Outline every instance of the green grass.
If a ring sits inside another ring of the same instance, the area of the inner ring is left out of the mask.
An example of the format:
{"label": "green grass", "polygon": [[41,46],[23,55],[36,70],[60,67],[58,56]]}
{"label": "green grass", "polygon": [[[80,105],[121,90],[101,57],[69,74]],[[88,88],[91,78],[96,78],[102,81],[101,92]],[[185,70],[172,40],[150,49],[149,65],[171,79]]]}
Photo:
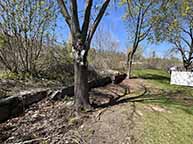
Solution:
{"label": "green grass", "polygon": [[193,144],[193,115],[187,113],[180,109],[174,107],[170,107],[168,108],[169,112],[146,112],[144,115],[144,143],[147,144]]}
{"label": "green grass", "polygon": [[162,70],[146,69],[144,70],[134,70],[132,74],[133,74],[134,78],[135,77],[141,78],[146,80],[153,85],[155,85],[155,87],[157,87],[161,90],[167,91],[176,92],[182,93],[187,96],[193,96],[193,88],[191,87],[184,86],[170,85],[170,75],[169,73]]}
{"label": "green grass", "polygon": [[133,72],[133,76],[136,77],[141,78],[147,80],[152,83],[155,84],[157,85],[155,86],[158,86],[163,89],[169,88],[173,87],[172,88],[174,87],[170,85],[170,77],[168,73],[164,71],[160,70],[146,69],[144,70],[134,70]]}
{"label": "green grass", "polygon": [[[170,85],[170,76],[167,72],[160,70],[145,69],[147,70],[133,70],[133,76],[144,79],[145,83],[151,84],[150,90],[153,90],[155,88],[160,90],[158,96],[151,93],[146,97],[156,98],[154,99],[146,100],[140,104],[140,108],[144,115],[142,116],[143,122],[144,132],[143,136],[145,144],[193,144],[193,100],[189,100],[190,104],[187,103],[180,99],[175,100],[175,97],[193,97],[193,89],[190,87]],[[150,106],[158,106],[167,110],[166,112],[162,112],[147,110],[144,108]]]}

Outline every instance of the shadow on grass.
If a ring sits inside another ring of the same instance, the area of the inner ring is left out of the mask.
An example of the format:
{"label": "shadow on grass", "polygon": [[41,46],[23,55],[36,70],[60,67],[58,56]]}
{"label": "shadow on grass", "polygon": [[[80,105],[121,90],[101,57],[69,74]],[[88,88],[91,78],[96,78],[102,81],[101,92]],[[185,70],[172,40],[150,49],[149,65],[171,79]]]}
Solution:
{"label": "shadow on grass", "polygon": [[169,82],[170,80],[170,78],[169,77],[157,74],[147,74],[143,75],[139,75],[138,77],[132,77],[135,78],[139,78],[151,80],[155,80],[165,82]]}
{"label": "shadow on grass", "polygon": [[144,86],[143,85],[144,91],[142,92],[143,93],[135,96],[130,97],[126,97],[127,95],[127,93],[125,93],[122,95],[119,94],[113,91],[109,90],[109,91],[114,94],[110,95],[112,94],[105,94],[101,92],[93,92],[93,94],[94,96],[99,98],[99,97],[104,99],[108,99],[108,102],[104,103],[100,104],[102,103],[95,103],[93,100],[92,106],[95,108],[105,108],[107,107],[116,105],[126,103],[131,101],[135,101],[133,100],[138,99],[143,97],[148,93],[148,89]]}
{"label": "shadow on grass", "polygon": [[[183,95],[183,91],[168,91],[160,90],[160,92],[156,93],[151,93],[149,89],[147,87],[143,86],[143,91],[142,93],[135,96],[129,97],[129,94],[125,93],[122,95],[115,93],[117,92],[111,91],[110,92],[114,94],[108,94],[101,92],[93,92],[93,94],[96,98],[100,99],[102,98],[103,100],[96,102],[97,101],[93,101],[92,106],[95,108],[104,108],[112,106],[130,102],[137,102],[153,104],[159,104],[163,106],[167,106],[174,107],[180,109],[189,114],[193,115],[193,98],[191,97],[184,97]],[[107,101],[105,102],[104,103],[104,98]]]}
{"label": "shadow on grass", "polygon": [[193,115],[193,98],[189,96],[187,97],[188,96],[183,97],[183,92],[181,91],[171,92],[173,91],[163,91],[160,93],[156,94],[152,94],[146,95],[146,98],[141,99],[137,99],[133,100],[136,102],[140,102],[148,104],[158,104],[163,106],[176,108],[184,111],[185,113]]}

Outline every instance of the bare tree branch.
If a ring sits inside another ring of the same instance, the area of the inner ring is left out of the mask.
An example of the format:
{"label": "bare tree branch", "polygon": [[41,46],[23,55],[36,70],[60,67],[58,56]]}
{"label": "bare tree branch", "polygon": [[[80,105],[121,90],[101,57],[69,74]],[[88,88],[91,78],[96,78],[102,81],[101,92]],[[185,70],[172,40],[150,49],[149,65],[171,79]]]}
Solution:
{"label": "bare tree branch", "polygon": [[187,34],[191,37],[192,37],[192,35],[191,31],[188,31],[182,27],[179,28],[183,31],[183,32]]}
{"label": "bare tree branch", "polygon": [[78,13],[77,0],[71,0],[71,12],[72,16],[70,17],[72,17],[72,21],[74,22],[71,23],[72,27],[72,28],[75,33],[80,35],[80,26],[78,17]]}
{"label": "bare tree branch", "polygon": [[132,10],[131,9],[131,5],[132,5],[130,1],[128,0],[127,1],[127,5],[128,11],[131,17],[133,17]]}
{"label": "bare tree branch", "polygon": [[90,22],[91,9],[92,7],[93,0],[87,0],[86,4],[86,8],[84,18],[82,29],[82,33],[83,41],[87,40],[86,39],[87,34]]}
{"label": "bare tree branch", "polygon": [[142,41],[147,37],[150,32],[152,28],[152,25],[140,36],[139,41]]}
{"label": "bare tree branch", "polygon": [[90,29],[87,39],[88,42],[90,43],[91,40],[96,30],[96,29],[98,26],[104,14],[106,9],[107,9],[108,3],[109,5],[110,0],[105,0],[105,1],[102,6],[93,24],[91,29]]}
{"label": "bare tree branch", "polygon": [[71,31],[71,17],[65,4],[64,0],[57,0],[61,10],[61,14],[62,13],[64,17],[66,22],[68,25]]}
{"label": "bare tree branch", "polygon": [[187,41],[189,40],[186,40],[183,36],[179,37],[186,43],[189,48],[191,48],[191,44]]}

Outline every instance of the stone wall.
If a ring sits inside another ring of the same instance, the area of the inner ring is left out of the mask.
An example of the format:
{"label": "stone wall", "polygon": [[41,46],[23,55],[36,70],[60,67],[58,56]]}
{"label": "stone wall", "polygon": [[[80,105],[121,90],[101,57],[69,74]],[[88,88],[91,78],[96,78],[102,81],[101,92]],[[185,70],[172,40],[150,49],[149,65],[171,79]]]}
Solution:
{"label": "stone wall", "polygon": [[[52,91],[48,89],[39,89],[31,91],[28,91],[22,92],[15,96],[12,96],[0,99],[0,122],[6,121],[6,120],[17,116],[25,111],[28,107],[34,103],[36,103],[47,97],[49,97],[50,100],[58,100],[62,99],[66,96],[74,96],[74,87],[72,84],[72,86],[61,88],[57,90],[53,91]],[[122,74],[112,77],[107,77],[96,80],[90,81],[89,84],[89,89],[105,86],[111,83],[117,84],[121,82],[126,78],[126,74]]]}
{"label": "stone wall", "polygon": [[46,97],[48,95],[49,91],[48,89],[37,89],[39,90],[27,91],[23,92],[15,96],[11,96],[6,98],[0,99],[0,122],[2,122],[10,118],[15,117],[24,112],[24,110],[30,106],[30,105],[39,101]]}

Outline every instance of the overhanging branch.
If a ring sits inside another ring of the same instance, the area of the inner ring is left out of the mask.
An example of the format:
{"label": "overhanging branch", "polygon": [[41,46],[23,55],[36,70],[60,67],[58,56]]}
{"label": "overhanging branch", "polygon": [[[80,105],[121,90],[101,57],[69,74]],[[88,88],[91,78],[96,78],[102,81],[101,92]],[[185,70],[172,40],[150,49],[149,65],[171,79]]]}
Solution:
{"label": "overhanging branch", "polygon": [[72,23],[73,29],[72,27],[73,31],[76,31],[74,32],[79,34],[80,32],[80,26],[78,17],[78,13],[77,0],[71,0],[71,8],[72,20],[73,22]]}
{"label": "overhanging branch", "polygon": [[98,26],[105,12],[105,11],[107,8],[110,1],[111,0],[105,0],[105,1],[102,6],[93,24],[91,29],[90,30],[88,35],[87,40],[89,43],[91,41],[96,30],[96,29]]}
{"label": "overhanging branch", "polygon": [[57,0],[61,10],[62,15],[64,16],[65,20],[68,25],[70,29],[71,30],[72,30],[71,27],[71,17],[65,4],[64,0]]}
{"label": "overhanging branch", "polygon": [[84,42],[86,40],[86,36],[87,34],[90,21],[91,10],[92,6],[93,0],[87,0],[86,3],[85,13],[84,18],[82,29],[82,38]]}

